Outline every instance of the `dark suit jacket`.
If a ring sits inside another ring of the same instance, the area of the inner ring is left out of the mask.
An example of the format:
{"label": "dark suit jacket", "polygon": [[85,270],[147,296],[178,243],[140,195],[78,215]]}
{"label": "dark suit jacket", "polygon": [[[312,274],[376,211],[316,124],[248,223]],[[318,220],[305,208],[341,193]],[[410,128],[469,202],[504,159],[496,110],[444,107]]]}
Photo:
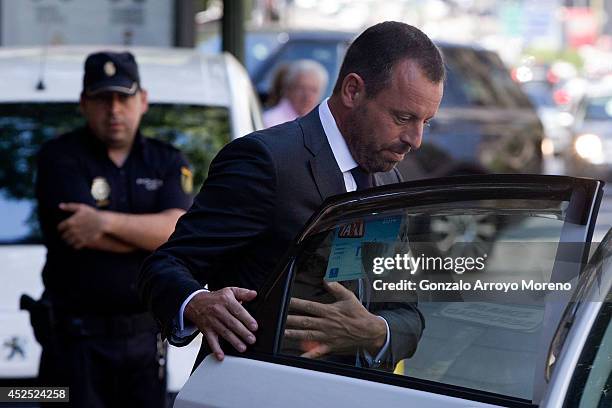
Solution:
{"label": "dark suit jacket", "polygon": [[[192,207],[179,221],[171,238],[144,262],[138,282],[141,296],[160,323],[164,334],[169,337],[182,302],[192,293],[207,283],[210,291],[230,286],[258,289],[273,270],[301,228],[327,197],[346,192],[343,177],[333,155],[316,108],[305,117],[237,139],[225,146],[211,163],[208,176]],[[390,326],[392,360],[397,361],[413,353],[423,328],[422,320],[415,306],[410,305],[400,311],[396,310],[376,312],[386,318]],[[394,171],[375,174],[376,183],[383,184],[400,181],[399,172]]]}

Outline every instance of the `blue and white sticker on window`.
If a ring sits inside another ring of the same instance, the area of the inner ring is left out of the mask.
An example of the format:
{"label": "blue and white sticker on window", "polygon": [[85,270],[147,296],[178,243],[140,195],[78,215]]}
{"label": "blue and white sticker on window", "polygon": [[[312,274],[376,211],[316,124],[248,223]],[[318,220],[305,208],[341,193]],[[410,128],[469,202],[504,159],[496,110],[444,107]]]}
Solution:
{"label": "blue and white sticker on window", "polygon": [[402,223],[403,217],[399,216],[389,216],[382,218],[363,220],[357,220],[353,222],[341,225],[335,229],[332,245],[325,276],[325,281],[345,281],[359,279],[365,277],[365,272],[362,260],[362,252],[364,244],[377,243],[388,243],[392,244],[397,242],[399,238],[399,234]]}

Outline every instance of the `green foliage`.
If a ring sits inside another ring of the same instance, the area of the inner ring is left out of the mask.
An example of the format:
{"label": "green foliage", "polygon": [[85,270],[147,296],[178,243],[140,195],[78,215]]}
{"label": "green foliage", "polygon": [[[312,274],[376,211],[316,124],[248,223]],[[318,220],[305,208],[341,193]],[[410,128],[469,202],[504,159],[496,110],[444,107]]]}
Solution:
{"label": "green foliage", "polygon": [[[23,241],[36,241],[40,236],[36,213],[34,185],[36,168],[36,154],[45,141],[84,125],[84,121],[76,103],[16,103],[0,105],[3,113],[0,117],[0,200],[18,201],[22,200],[34,204],[30,214],[24,222],[30,232],[27,237],[19,237]],[[173,144],[183,152],[190,162],[194,171],[194,191],[197,191],[207,175],[210,163],[219,150],[230,140],[229,112],[226,108],[182,105],[151,105],[141,124],[141,132],[146,136],[158,138]]]}
{"label": "green foliage", "polygon": [[75,104],[47,104],[25,103],[23,104],[7,104],[2,106],[3,115],[0,119],[0,183],[1,189],[7,198],[18,199],[34,198],[34,172],[36,155],[43,142],[57,135],[68,131],[84,123]]}
{"label": "green foliage", "polygon": [[194,171],[194,191],[198,191],[201,185],[206,178],[211,161],[218,152],[230,139],[229,115],[228,110],[224,108],[178,105],[156,105],[151,107],[141,122],[141,131],[143,135],[160,139],[172,144],[183,152],[189,161]]}
{"label": "green foliage", "polygon": [[552,63],[556,61],[564,61],[570,63],[576,67],[577,69],[581,69],[584,64],[584,62],[581,57],[576,50],[566,49],[558,51],[550,49],[526,49],[524,52],[525,55],[529,55],[535,57],[536,61],[540,63]]}

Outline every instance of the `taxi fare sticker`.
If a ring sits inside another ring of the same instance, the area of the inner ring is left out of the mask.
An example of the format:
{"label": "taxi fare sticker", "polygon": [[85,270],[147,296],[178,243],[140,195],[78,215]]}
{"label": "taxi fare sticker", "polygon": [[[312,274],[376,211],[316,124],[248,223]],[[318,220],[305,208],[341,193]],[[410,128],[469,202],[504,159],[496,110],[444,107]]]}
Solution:
{"label": "taxi fare sticker", "polygon": [[339,227],[338,236],[340,238],[358,238],[363,237],[365,230],[364,221],[360,220],[355,222],[343,225]]}
{"label": "taxi fare sticker", "polygon": [[383,243],[388,244],[388,250],[393,252],[398,238],[403,220],[403,216],[388,216],[388,217],[365,220],[359,220],[338,227],[333,239],[325,277],[325,281],[346,281],[363,278],[365,274],[361,254],[363,246],[373,243]]}

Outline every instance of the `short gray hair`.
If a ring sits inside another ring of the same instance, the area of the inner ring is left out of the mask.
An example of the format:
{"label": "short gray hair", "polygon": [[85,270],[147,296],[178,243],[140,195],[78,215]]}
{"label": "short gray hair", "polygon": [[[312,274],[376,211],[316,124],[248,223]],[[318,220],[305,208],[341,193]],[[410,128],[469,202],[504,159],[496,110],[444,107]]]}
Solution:
{"label": "short gray hair", "polygon": [[315,74],[318,78],[321,85],[321,92],[324,91],[328,83],[328,73],[324,66],[315,60],[307,59],[301,59],[294,62],[289,66],[284,82],[285,88],[289,87],[297,78],[300,74]]}

